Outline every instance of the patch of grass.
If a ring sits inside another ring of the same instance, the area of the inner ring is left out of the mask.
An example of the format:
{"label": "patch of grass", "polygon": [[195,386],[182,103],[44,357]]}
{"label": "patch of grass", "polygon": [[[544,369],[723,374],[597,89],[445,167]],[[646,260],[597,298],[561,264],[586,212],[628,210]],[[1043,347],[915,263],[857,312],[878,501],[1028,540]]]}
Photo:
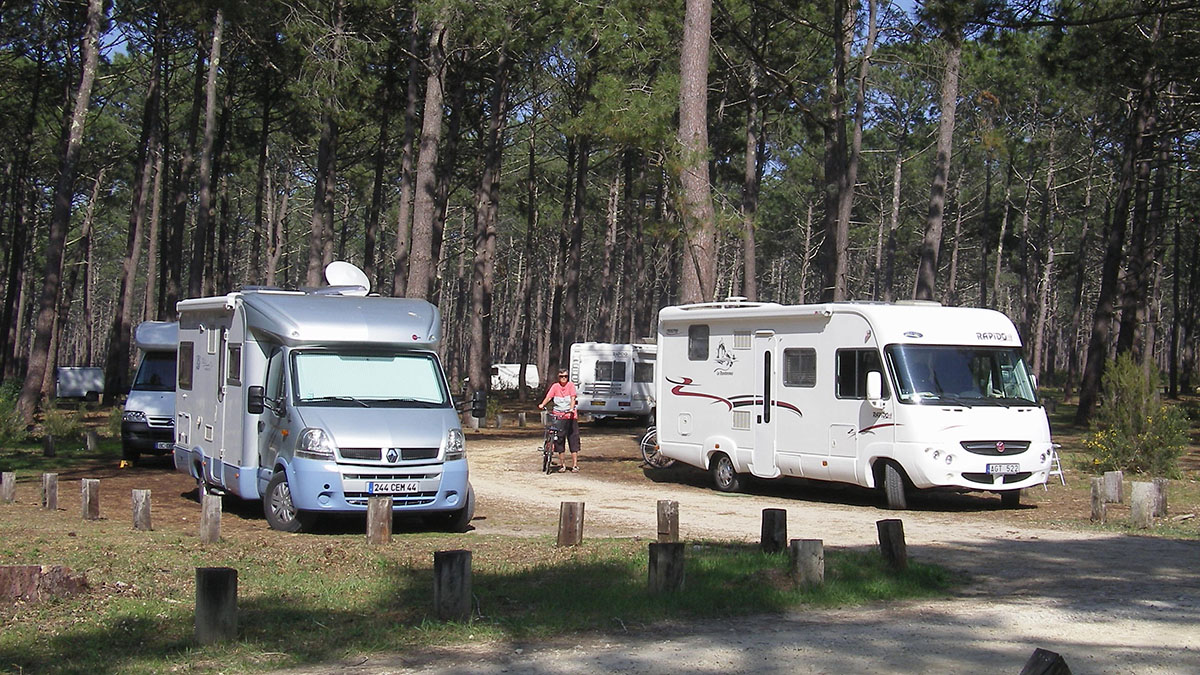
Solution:
{"label": "patch of grass", "polygon": [[[945,595],[952,584],[949,572],[917,563],[905,574],[891,574],[875,552],[826,551],[826,586],[813,590],[797,589],[787,576],[787,555],[765,555],[753,547],[710,542],[688,545],[685,592],[652,596],[647,593],[647,542],[632,540],[593,540],[569,549],[555,547],[552,538],[528,539],[418,532],[397,536],[389,547],[366,547],[361,535],[290,535],[266,531],[237,534],[215,546],[202,546],[196,537],[172,532],[134,532],[118,519],[83,523],[65,513],[46,513],[30,505],[0,509],[0,564],[62,564],[86,573],[92,589],[81,595],[38,603],[0,605],[0,669],[28,672],[245,672],[335,660],[354,654],[431,645],[558,636],[578,631],[624,631],[671,619],[714,618],[815,606],[837,606]],[[195,567],[228,565],[239,571],[239,640],[226,645],[199,647],[192,642]],[[466,623],[438,621],[432,615],[432,552],[456,548],[472,549],[474,619]]]}

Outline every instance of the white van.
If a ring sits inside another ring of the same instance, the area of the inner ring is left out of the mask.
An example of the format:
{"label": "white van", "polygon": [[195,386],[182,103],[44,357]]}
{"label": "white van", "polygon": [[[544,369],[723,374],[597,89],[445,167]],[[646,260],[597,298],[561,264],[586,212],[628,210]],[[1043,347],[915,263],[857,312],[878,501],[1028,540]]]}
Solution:
{"label": "white van", "polygon": [[[519,387],[521,363],[499,363],[491,365],[490,374],[490,388],[497,391],[506,390],[515,390]],[[540,387],[540,380],[537,366],[533,364],[526,364],[526,386],[535,390]]]}
{"label": "white van", "polygon": [[[370,497],[388,496],[395,513],[432,516],[454,531],[466,531],[474,511],[463,432],[436,349],[442,333],[438,309],[424,300],[366,296],[369,283],[357,269],[359,284],[308,292],[251,290],[179,302],[179,361],[174,458],[177,469],[194,477],[202,489],[229,493],[245,499],[262,499],[266,518],[272,528],[294,532],[309,526],[319,514],[365,513]],[[482,418],[486,404],[480,392],[473,404],[476,415]]]}
{"label": "white van", "polygon": [[141,358],[124,406],[121,431],[122,443],[122,459],[129,463],[136,463],[142,454],[166,455],[172,453],[174,437],[176,362],[176,348],[178,337],[178,322],[148,321],[137,325],[134,334],[135,345],[141,352]]}
{"label": "white van", "polygon": [[590,414],[595,420],[620,416],[627,417],[650,418],[655,407],[654,370],[657,346],[653,344],[623,344],[587,342],[573,344],[570,349],[570,375],[578,390],[578,411]]}
{"label": "white van", "polygon": [[1046,412],[1039,402],[1016,329],[1005,315],[986,309],[940,307],[935,303],[837,303],[789,306],[732,299],[727,302],[668,307],[660,311],[658,332],[659,368],[656,380],[658,444],[664,456],[710,470],[719,490],[738,490],[744,473],[763,478],[791,476],[881,488],[890,508],[906,508],[906,489],[944,488],[999,492],[1006,507],[1019,504],[1020,489],[1044,483],[1051,468],[1052,446]]}

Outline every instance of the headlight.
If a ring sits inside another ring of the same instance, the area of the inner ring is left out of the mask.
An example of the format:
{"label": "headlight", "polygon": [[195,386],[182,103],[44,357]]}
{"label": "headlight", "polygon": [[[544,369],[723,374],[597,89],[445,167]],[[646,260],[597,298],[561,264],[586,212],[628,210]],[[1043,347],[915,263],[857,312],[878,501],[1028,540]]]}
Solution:
{"label": "headlight", "polygon": [[334,444],[331,437],[320,428],[307,428],[302,433],[295,451],[295,456],[316,459],[332,459],[334,454]]}
{"label": "headlight", "polygon": [[124,411],[122,418],[123,422],[146,423],[147,419],[145,413],[139,410],[135,410],[131,411]]}
{"label": "headlight", "polygon": [[465,448],[464,437],[460,429],[451,429],[448,433],[446,446],[445,461],[459,460],[465,457]]}

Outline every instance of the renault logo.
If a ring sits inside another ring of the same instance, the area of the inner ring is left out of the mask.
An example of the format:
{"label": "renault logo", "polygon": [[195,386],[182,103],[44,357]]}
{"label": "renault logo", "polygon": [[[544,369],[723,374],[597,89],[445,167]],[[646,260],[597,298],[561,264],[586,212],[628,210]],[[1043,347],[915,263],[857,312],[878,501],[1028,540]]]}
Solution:
{"label": "renault logo", "polygon": [[389,463],[396,463],[399,458],[399,453],[397,448],[389,448],[386,454],[386,458]]}

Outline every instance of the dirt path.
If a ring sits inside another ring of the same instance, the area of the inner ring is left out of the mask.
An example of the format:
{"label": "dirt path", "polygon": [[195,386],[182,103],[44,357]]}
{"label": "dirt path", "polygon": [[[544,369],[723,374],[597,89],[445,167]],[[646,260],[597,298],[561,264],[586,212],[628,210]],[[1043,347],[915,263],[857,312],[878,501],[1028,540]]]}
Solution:
{"label": "dirt path", "polygon": [[529,535],[553,532],[560,501],[586,502],[585,536],[655,536],[657,499],[673,499],[680,503],[680,529],[684,539],[715,538],[757,540],[763,507],[787,508],[789,537],[821,538],[827,547],[865,547],[876,542],[875,520],[902,516],[911,557],[946,566],[963,576],[958,596],[948,600],[844,610],[805,612],[657,628],[649,633],[599,635],[571,644],[494,644],[405,655],[374,655],[322,668],[322,672],[363,673],[630,672],[821,673],[1017,672],[1036,646],[1063,653],[1074,673],[1200,673],[1200,542],[1061,531],[1028,525],[981,497],[970,503],[938,502],[901,513],[883,510],[860,490],[824,491],[814,497],[772,484],[752,486],[749,494],[724,495],[706,486],[702,474],[683,472],[670,482],[655,482],[615,465],[615,457],[636,451],[630,433],[591,438],[593,452],[581,461],[581,473],[546,476],[536,472],[537,455],[529,438],[473,439],[470,445],[473,481],[478,497],[476,532]]}

